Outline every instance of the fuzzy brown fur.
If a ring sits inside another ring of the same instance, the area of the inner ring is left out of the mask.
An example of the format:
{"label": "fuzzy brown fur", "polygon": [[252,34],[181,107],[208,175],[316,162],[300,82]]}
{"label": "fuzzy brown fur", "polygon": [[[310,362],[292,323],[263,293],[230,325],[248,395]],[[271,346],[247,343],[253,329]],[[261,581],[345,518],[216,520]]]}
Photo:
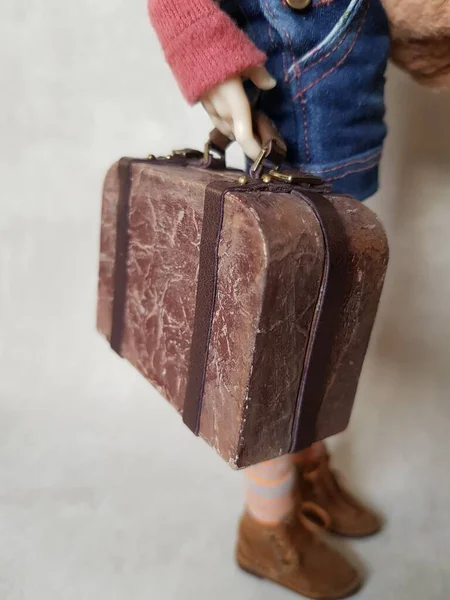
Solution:
{"label": "fuzzy brown fur", "polygon": [[419,82],[425,85],[436,87],[450,87],[450,36],[438,39],[405,40],[399,39],[394,39],[392,45],[392,59],[398,66],[407,71]]}
{"label": "fuzzy brown fur", "polygon": [[450,86],[450,0],[382,0],[391,25],[392,45],[392,59],[399,66],[410,73],[418,82],[435,87],[443,87]]}
{"label": "fuzzy brown fur", "polygon": [[382,3],[387,13],[393,28],[400,37],[407,38],[419,38],[438,37],[450,35],[450,0],[382,0]]}

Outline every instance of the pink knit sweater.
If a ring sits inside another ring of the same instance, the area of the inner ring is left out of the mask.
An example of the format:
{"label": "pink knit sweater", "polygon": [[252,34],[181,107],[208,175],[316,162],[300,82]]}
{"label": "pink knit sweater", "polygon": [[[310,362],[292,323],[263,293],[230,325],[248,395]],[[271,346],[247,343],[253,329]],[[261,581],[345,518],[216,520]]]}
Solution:
{"label": "pink knit sweater", "polygon": [[[218,84],[250,67],[264,64],[265,56],[219,7],[214,0],[148,0],[150,18],[159,38],[167,60],[172,69],[182,91],[187,100],[192,103],[198,100],[201,95]],[[393,43],[392,59],[422,83],[437,87],[450,86],[450,0],[429,1],[417,0],[382,0],[391,24]]]}
{"label": "pink knit sweater", "polygon": [[167,61],[171,68],[186,99],[193,104],[207,90],[250,67],[264,64],[265,56],[253,43],[216,4],[213,0],[148,0],[150,18],[163,48]]}

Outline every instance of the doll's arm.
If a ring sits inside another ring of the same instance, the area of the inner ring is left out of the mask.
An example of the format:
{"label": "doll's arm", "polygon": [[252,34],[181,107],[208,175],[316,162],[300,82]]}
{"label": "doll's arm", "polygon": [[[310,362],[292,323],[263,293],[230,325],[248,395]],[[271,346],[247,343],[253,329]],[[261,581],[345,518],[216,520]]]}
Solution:
{"label": "doll's arm", "polygon": [[228,79],[252,67],[263,65],[266,57],[219,7],[214,0],[148,0],[149,15],[154,28],[159,38],[167,60],[185,97],[189,102],[194,103],[206,92]]}
{"label": "doll's arm", "polygon": [[214,0],[148,0],[150,18],[159,38],[168,62],[186,99],[192,103],[200,100],[217,128],[230,138],[235,138],[247,155],[254,159],[260,151],[260,146],[253,133],[250,105],[243,87],[243,79],[249,77],[258,88],[265,90],[273,88],[276,83],[264,67],[266,57],[218,6]]}

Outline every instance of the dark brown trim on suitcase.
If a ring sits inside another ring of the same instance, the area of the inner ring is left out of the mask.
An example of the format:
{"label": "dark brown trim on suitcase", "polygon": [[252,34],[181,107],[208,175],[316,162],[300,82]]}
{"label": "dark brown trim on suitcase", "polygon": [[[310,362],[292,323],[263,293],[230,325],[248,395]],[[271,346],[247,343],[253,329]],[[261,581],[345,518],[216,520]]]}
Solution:
{"label": "dark brown trim on suitcase", "polygon": [[205,381],[209,352],[209,348],[217,293],[218,253],[223,221],[224,201],[225,194],[233,189],[229,182],[219,181],[214,181],[206,187],[201,238],[198,276],[193,334],[191,344],[187,384],[183,409],[183,421],[195,434],[199,435]]}
{"label": "dark brown trim on suitcase", "polygon": [[132,159],[126,158],[122,158],[118,165],[120,186],[117,213],[114,282],[114,292],[112,314],[112,323],[110,343],[113,350],[121,355],[124,327],[126,302],[127,282],[127,261],[129,241],[129,233],[128,229],[129,221],[129,205],[131,186],[131,175]]}
{"label": "dark brown trim on suitcase", "polygon": [[293,191],[294,194],[307,203],[313,210],[322,230],[325,248],[325,261],[319,297],[314,316],[307,347],[297,398],[297,403],[294,420],[290,453],[309,447],[317,438],[315,430],[318,416],[330,380],[335,336],[340,326],[343,308],[351,290],[353,275],[352,266],[350,262],[349,242],[339,215],[331,202],[322,194],[309,190]]}

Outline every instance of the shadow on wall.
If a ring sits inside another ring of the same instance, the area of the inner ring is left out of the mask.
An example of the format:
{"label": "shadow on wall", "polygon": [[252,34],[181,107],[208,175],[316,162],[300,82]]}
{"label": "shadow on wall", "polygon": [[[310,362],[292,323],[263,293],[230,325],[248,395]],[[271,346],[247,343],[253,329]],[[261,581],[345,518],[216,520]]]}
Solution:
{"label": "shadow on wall", "polygon": [[372,204],[386,225],[391,247],[391,261],[373,345],[371,358],[409,378],[441,380],[441,384],[450,387],[450,93],[437,93],[421,88],[404,75],[392,70],[387,91],[388,122],[390,131],[383,163],[381,191]]}

